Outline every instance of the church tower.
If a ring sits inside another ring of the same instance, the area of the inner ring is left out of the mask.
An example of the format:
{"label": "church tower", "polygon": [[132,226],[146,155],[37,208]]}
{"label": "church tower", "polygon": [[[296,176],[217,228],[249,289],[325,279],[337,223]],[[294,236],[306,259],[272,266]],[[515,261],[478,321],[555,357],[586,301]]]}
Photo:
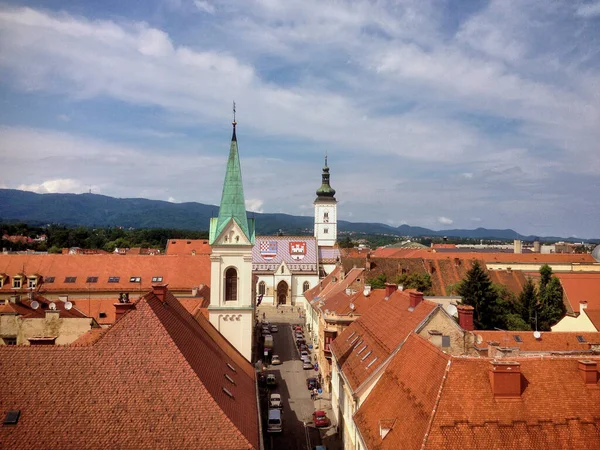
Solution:
{"label": "church tower", "polygon": [[330,178],[329,169],[327,165],[327,155],[325,158],[325,165],[322,172],[322,186],[316,191],[317,197],[314,203],[315,210],[314,217],[314,235],[317,240],[318,247],[333,247],[337,239],[337,201],[335,198],[335,191],[330,185]]}
{"label": "church tower", "polygon": [[233,131],[218,217],[211,218],[209,242],[212,247],[211,262],[211,280],[209,317],[210,321],[217,329],[247,360],[251,362],[255,311],[254,306],[252,278],[252,250],[255,240],[254,219],[247,219],[236,134],[235,107],[234,109]]}

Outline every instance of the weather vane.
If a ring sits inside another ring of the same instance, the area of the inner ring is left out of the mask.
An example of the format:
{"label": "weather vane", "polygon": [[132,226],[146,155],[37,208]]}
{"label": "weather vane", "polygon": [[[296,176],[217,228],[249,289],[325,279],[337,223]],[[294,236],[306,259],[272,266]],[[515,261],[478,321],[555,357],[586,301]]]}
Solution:
{"label": "weather vane", "polygon": [[236,125],[236,105],[234,100],[233,103],[233,124]]}

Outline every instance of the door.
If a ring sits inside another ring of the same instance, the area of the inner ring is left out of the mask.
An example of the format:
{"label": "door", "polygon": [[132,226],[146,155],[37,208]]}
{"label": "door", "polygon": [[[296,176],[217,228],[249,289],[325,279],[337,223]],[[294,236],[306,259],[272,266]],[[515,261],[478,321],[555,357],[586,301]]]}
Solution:
{"label": "door", "polygon": [[277,302],[282,305],[287,303],[288,289],[288,284],[284,281],[280,281],[277,287]]}

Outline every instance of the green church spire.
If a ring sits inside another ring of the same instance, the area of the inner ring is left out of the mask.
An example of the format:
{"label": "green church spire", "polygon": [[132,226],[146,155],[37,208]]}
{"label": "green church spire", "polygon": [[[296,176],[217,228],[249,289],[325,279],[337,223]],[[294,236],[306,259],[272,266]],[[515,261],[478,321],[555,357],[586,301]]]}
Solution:
{"label": "green church spire", "polygon": [[330,178],[329,169],[327,165],[327,156],[325,156],[325,166],[323,167],[322,178],[322,184],[320,188],[316,192],[317,196],[317,200],[331,200],[335,201],[335,195],[336,191],[330,185]]}
{"label": "green church spire", "polygon": [[254,221],[247,218],[244,198],[241,168],[238,151],[236,132],[235,109],[235,102],[234,109],[233,133],[231,141],[230,148],[218,217],[211,219],[210,235],[209,242],[212,245],[229,223],[231,218],[235,221],[250,243],[254,243]]}

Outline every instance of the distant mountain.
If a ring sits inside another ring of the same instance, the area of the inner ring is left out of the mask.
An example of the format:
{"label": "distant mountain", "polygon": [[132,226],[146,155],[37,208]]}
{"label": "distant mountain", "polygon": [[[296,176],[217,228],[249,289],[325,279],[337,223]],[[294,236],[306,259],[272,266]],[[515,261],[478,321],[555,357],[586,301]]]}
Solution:
{"label": "distant mountain", "polygon": [[[186,203],[176,203],[138,198],[116,198],[95,194],[37,194],[32,192],[9,189],[0,189],[0,221],[17,221],[33,224],[48,224],[53,223],[74,226],[102,227],[117,226],[137,228],[170,228],[196,230],[207,230],[210,218],[218,215],[218,207],[194,202]],[[523,236],[513,230],[495,230],[480,228],[473,230],[446,230],[436,231],[425,228],[403,225],[395,227],[379,223],[357,223],[345,221],[338,221],[338,230],[347,232],[407,236],[441,236],[456,237],[533,240],[534,236]],[[307,234],[312,232],[313,224],[313,216],[295,216],[284,214],[272,214],[248,213],[257,219],[257,234],[274,234],[281,229],[287,234]],[[566,240],[558,237],[543,238],[553,240]]]}

